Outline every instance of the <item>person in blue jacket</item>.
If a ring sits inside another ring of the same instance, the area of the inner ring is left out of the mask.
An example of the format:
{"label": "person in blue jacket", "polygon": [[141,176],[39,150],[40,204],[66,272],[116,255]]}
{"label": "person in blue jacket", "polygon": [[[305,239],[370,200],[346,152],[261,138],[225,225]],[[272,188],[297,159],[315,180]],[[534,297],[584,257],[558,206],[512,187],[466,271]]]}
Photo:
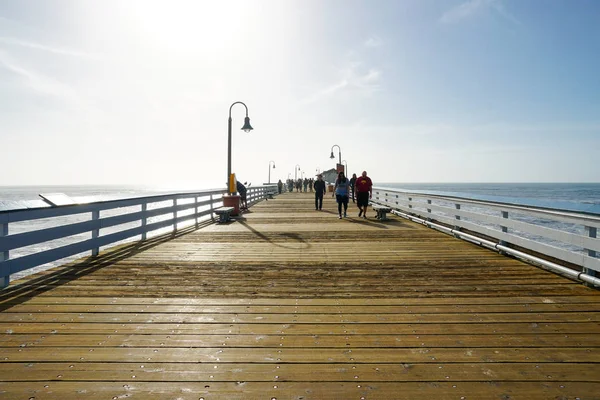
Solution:
{"label": "person in blue jacket", "polygon": [[339,220],[342,218],[342,205],[343,207],[343,217],[347,217],[347,210],[349,198],[350,185],[350,181],[346,178],[344,172],[339,172],[338,177],[335,183],[335,190],[333,195],[335,195],[338,205]]}

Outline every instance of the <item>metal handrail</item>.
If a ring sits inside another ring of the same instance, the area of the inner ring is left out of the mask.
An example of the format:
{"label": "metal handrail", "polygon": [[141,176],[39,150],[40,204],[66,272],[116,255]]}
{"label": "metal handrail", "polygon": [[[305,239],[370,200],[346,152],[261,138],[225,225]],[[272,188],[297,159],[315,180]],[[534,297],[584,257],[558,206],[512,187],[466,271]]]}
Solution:
{"label": "metal handrail", "polygon": [[481,200],[436,194],[419,193],[388,188],[374,187],[373,192],[373,203],[385,205],[404,214],[416,216],[425,221],[435,221],[453,228],[453,234],[462,230],[478,233],[488,238],[497,239],[497,249],[516,246],[582,267],[584,273],[594,277],[600,270],[600,241],[597,236],[597,231],[600,226],[600,215],[504,202]]}
{"label": "metal handrail", "polygon": [[[10,275],[91,250],[92,256],[98,255],[101,247],[108,246],[139,236],[141,240],[145,240],[150,232],[171,228],[175,232],[180,224],[197,224],[203,219],[215,219],[214,209],[223,205],[222,196],[227,193],[227,189],[213,189],[194,192],[184,192],[127,198],[61,206],[42,206],[0,211],[0,288],[8,286],[10,279]],[[87,238],[68,244],[34,252],[10,259],[11,251],[77,235],[91,235]],[[72,218],[65,224],[49,223],[38,229],[21,232],[10,233],[10,224],[47,219],[47,218],[63,217]],[[250,206],[277,193],[277,185],[268,185],[247,188],[247,204]],[[118,229],[122,224],[139,224],[139,226]],[[118,230],[111,232],[102,232],[108,228]]]}

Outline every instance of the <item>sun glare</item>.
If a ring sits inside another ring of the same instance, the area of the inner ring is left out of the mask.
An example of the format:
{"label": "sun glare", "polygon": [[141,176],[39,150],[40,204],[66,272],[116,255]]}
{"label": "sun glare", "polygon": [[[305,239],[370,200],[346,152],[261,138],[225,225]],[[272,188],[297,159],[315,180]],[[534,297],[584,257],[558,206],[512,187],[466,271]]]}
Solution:
{"label": "sun glare", "polygon": [[131,28],[146,46],[170,52],[182,53],[207,52],[217,51],[230,44],[242,26],[245,14],[248,10],[247,3],[240,1],[200,1],[188,0],[168,1],[151,0],[130,3],[125,1],[132,23]]}

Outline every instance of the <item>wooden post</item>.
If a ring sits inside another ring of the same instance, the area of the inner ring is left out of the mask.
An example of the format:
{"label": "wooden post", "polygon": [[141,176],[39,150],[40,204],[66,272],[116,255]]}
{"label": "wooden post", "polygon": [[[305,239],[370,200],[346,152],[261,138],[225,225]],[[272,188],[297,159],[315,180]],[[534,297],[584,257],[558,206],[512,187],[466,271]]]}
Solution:
{"label": "wooden post", "polygon": [[141,225],[144,229],[142,232],[141,236],[141,240],[146,240],[147,238],[147,232],[145,226],[146,228],[147,222],[147,203],[143,203],[141,207],[142,214]]}
{"label": "wooden post", "polygon": [[[432,220],[431,216],[431,212],[432,212],[431,208],[427,208],[428,218],[426,218],[430,221]],[[429,198],[427,201],[428,206],[429,205],[433,204],[432,203],[432,202]]]}
{"label": "wooden post", "polygon": [[199,212],[198,201],[198,196],[194,196],[195,210],[195,227],[198,228],[199,221],[198,216]]}
{"label": "wooden post", "polygon": [[[597,238],[597,228],[595,227],[585,226],[585,231],[587,236],[591,238]],[[593,276],[597,276],[597,272],[595,270],[587,268],[583,268],[583,272],[588,275]],[[584,249],[587,251],[587,255],[591,257],[597,257],[597,253],[595,250],[589,249]]]}
{"label": "wooden post", "polygon": [[213,201],[214,203],[213,194],[210,194],[210,211],[211,219],[215,218],[214,217],[214,206]]}
{"label": "wooden post", "polygon": [[[509,214],[508,211],[501,211],[502,218],[508,219],[509,218]],[[501,231],[504,233],[508,233],[508,227],[501,225]],[[500,239],[499,244],[505,246],[507,245],[507,242],[503,240],[501,240]],[[499,253],[503,254],[502,252]]]}
{"label": "wooden post", "polygon": [[[94,221],[98,221],[100,216],[100,211],[98,210],[94,210],[96,211],[92,211],[92,220]],[[99,228],[92,230],[92,239],[98,239],[99,235]],[[93,247],[91,252],[92,256],[98,256],[99,252],[99,246],[94,246],[96,247]]]}
{"label": "wooden post", "polygon": [[[173,226],[173,232],[177,232],[177,220],[176,222],[177,216],[177,212],[176,209],[173,213],[173,217],[174,221]],[[177,206],[177,199],[173,199],[173,205],[174,207]]]}
{"label": "wooden post", "polygon": [[[4,288],[8,286],[10,281],[10,274],[9,274],[5,276],[0,276],[0,288]],[[8,236],[8,223],[0,223],[0,237],[4,237]],[[9,258],[9,251],[2,251],[4,252],[0,252],[0,266],[5,260],[6,262]]]}
{"label": "wooden post", "polygon": [[[455,203],[455,208],[456,210],[460,210],[461,209],[461,205],[457,203]],[[461,220],[461,216],[457,214],[455,214],[455,220],[459,221]],[[455,230],[460,230],[460,226],[456,225],[454,227]],[[455,236],[457,236],[456,234]]]}

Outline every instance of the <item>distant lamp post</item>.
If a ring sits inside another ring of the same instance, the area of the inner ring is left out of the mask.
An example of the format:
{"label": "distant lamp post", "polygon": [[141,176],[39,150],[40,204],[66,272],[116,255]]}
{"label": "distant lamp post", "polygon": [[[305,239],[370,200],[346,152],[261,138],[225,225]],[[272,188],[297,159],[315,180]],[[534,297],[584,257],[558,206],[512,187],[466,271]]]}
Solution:
{"label": "distant lamp post", "polygon": [[299,165],[297,164],[295,167],[295,181],[297,181],[297,172],[301,169]]}
{"label": "distant lamp post", "polygon": [[273,163],[272,168],[275,169],[275,162],[273,161],[269,161],[269,169],[268,182],[270,185],[270,179],[271,167],[271,163]]}
{"label": "distant lamp post", "polygon": [[317,174],[320,174],[321,172],[319,167],[317,167],[316,170]]}
{"label": "distant lamp post", "polygon": [[250,120],[248,116],[248,109],[246,105],[242,102],[235,102],[229,107],[228,130],[228,157],[227,174],[227,178],[229,193],[231,196],[237,192],[236,186],[236,182],[231,182],[231,157],[232,125],[232,121],[231,112],[233,105],[240,104],[244,106],[246,110],[246,115],[244,124],[241,129],[247,133],[254,129],[250,124]]}
{"label": "distant lamp post", "polygon": [[341,153],[341,149],[339,145],[336,144],[332,146],[331,151],[330,158],[333,159],[335,158],[333,150],[334,147],[337,147],[338,149],[339,160],[339,164],[342,164]]}
{"label": "distant lamp post", "polygon": [[345,160],[344,160],[341,162],[345,164],[345,175],[348,175],[349,174],[347,161]]}
{"label": "distant lamp post", "polygon": [[301,174],[301,178],[304,179],[304,177],[305,171],[302,171]]}

